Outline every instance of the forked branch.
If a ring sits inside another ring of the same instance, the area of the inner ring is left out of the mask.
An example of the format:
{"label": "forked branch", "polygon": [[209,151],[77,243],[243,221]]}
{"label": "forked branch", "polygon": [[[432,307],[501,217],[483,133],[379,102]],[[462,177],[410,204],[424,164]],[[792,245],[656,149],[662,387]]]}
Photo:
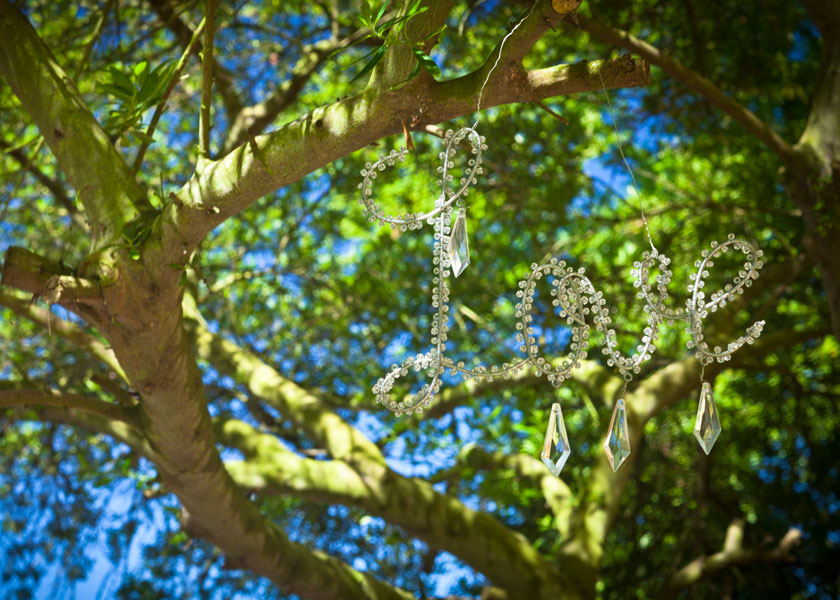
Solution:
{"label": "forked branch", "polygon": [[[681,589],[723,570],[736,566],[753,563],[785,563],[794,562],[793,549],[800,541],[802,537],[802,531],[798,528],[790,528],[774,548],[758,549],[743,549],[740,538],[733,543],[731,539],[731,532],[734,527],[730,526],[724,547],[721,551],[712,555],[698,557],[677,571],[667,582],[662,595],[663,598],[671,598]],[[739,527],[743,528],[743,521]],[[734,528],[739,526],[736,522]]]}

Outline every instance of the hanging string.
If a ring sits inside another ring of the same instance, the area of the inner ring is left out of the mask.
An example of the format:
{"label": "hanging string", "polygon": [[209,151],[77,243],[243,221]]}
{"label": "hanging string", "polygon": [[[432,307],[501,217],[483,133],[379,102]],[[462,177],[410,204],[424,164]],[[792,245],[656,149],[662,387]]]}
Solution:
{"label": "hanging string", "polygon": [[[658,251],[653,242],[648,222],[645,215],[642,196],[632,169],[624,153],[621,137],[617,123],[617,117],[615,112],[603,78],[599,68],[597,71],[601,85],[603,94],[606,100],[611,117],[616,136],[617,146],[621,158],[630,177],[637,197],[642,220],[645,228],[647,237],[652,250],[658,254]],[[596,57],[589,42],[588,38],[583,38],[583,32],[578,18],[575,11],[571,15],[572,20],[578,29],[580,35],[583,39],[590,57]]]}
{"label": "hanging string", "polygon": [[504,46],[509,37],[529,18],[538,2],[534,0],[528,13],[523,17],[519,21],[503,39],[499,47],[498,55],[492,67],[488,72],[484,82],[480,89],[477,101],[476,111],[477,113],[476,120],[471,129],[475,130],[480,120],[481,108],[481,101],[485,89],[493,72],[499,64]]}

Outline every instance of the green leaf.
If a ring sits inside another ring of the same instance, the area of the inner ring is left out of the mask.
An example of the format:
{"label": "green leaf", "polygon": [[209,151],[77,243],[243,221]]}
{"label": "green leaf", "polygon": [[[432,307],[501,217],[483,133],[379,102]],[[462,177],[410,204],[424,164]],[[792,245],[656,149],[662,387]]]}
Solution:
{"label": "green leaf", "polygon": [[446,29],[447,25],[444,23],[443,25],[436,30],[430,33],[423,38],[423,42],[428,40],[439,35]]}
{"label": "green leaf", "polygon": [[154,92],[159,86],[160,81],[158,75],[154,73],[151,73],[143,79],[141,86],[136,98],[137,102],[144,105],[152,101],[154,96]]}
{"label": "green leaf", "polygon": [[140,80],[148,69],[149,66],[148,61],[143,60],[139,63],[133,67],[133,72],[135,76]]}
{"label": "green leaf", "polygon": [[128,93],[133,93],[136,88],[133,81],[115,65],[110,65],[107,69],[107,73],[110,77],[110,83]]}
{"label": "green leaf", "polygon": [[131,101],[134,95],[130,92],[126,93],[124,89],[111,83],[102,83],[104,84],[99,84],[98,88],[104,92],[109,94],[120,100],[126,101]]}
{"label": "green leaf", "polygon": [[390,0],[385,0],[387,1],[383,2],[377,14],[373,20],[373,26],[375,27],[384,14],[387,7],[390,3]]}
{"label": "green leaf", "polygon": [[386,45],[382,45],[366,56],[365,58],[372,56],[371,60],[351,79],[351,83],[355,81],[373,69],[384,56],[386,49]]}
{"label": "green leaf", "polygon": [[175,65],[170,59],[162,63],[144,77],[136,99],[144,108],[156,103],[167,87],[174,73]]}
{"label": "green leaf", "polygon": [[417,59],[419,64],[428,72],[433,76],[440,77],[442,74],[439,68],[432,58],[420,49],[414,49],[414,54]]}

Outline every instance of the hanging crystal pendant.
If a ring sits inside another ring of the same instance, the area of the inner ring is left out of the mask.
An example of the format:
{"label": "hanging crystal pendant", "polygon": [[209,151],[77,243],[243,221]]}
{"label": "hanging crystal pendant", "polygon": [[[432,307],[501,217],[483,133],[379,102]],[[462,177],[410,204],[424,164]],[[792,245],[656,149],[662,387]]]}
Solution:
{"label": "hanging crystal pendant", "polygon": [[564,466],[571,452],[561,408],[559,403],[554,403],[551,408],[544,444],[540,457],[549,470],[554,476],[558,477]]}
{"label": "hanging crystal pendant", "polygon": [[615,406],[609,426],[609,430],[608,435],[603,445],[611,466],[615,473],[631,453],[628,428],[626,414],[624,399],[619,399]]}
{"label": "hanging crystal pendant", "polygon": [[457,278],[466,268],[470,262],[466,220],[466,212],[465,208],[460,208],[455,224],[450,237],[449,246],[449,254],[453,275]]}
{"label": "hanging crystal pendant", "polygon": [[694,435],[704,452],[708,455],[715,443],[721,431],[721,427],[711,387],[708,382],[703,381],[700,394],[694,429]]}

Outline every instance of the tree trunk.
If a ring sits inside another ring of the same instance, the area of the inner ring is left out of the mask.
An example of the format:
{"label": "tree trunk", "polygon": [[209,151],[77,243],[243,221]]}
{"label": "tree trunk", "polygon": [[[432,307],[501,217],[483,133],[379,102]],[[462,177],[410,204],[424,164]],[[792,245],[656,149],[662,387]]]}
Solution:
{"label": "tree trunk", "polygon": [[795,148],[809,169],[804,176],[790,174],[786,182],[786,188],[792,200],[802,212],[808,231],[805,243],[807,251],[818,263],[823,280],[834,335],[840,340],[840,2],[818,2],[807,0],[803,4],[821,32],[823,44],[820,67],[807,124]]}

